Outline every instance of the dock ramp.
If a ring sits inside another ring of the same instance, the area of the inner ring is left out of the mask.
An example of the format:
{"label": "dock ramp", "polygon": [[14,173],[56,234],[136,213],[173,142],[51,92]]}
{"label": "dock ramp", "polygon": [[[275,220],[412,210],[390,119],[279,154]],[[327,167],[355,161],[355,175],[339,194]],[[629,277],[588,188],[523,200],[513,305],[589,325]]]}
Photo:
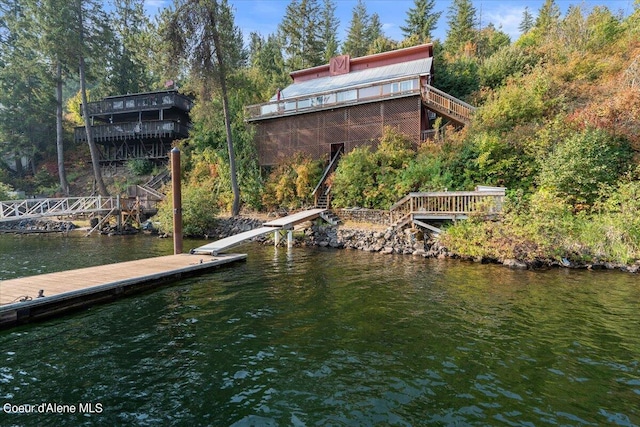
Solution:
{"label": "dock ramp", "polygon": [[277,232],[281,230],[292,230],[294,226],[302,222],[313,220],[321,215],[327,209],[309,209],[274,220],[264,223],[262,227],[244,232],[218,240],[213,242],[191,250],[190,253],[195,254],[207,254],[216,256],[217,254],[225,251],[246,241],[271,232]]}

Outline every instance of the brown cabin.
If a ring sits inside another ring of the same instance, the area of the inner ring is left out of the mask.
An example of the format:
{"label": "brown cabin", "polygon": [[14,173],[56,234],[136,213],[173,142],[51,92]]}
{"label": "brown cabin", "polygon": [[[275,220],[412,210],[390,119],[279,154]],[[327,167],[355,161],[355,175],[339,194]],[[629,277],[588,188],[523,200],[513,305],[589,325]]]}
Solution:
{"label": "brown cabin", "polygon": [[255,140],[261,166],[270,166],[278,164],[298,153],[303,153],[314,159],[333,159],[336,153],[349,151],[364,144],[375,144],[386,126],[391,126],[410,137],[416,144],[429,137],[432,132],[432,121],[439,115],[460,126],[468,123],[475,108],[431,86],[433,75],[433,44],[424,44],[417,46],[356,58],[345,55],[332,58],[329,64],[298,71],[291,73],[293,83],[275,94],[268,102],[247,107],[248,122],[253,123],[257,129]]}
{"label": "brown cabin", "polygon": [[[189,114],[194,102],[188,97],[179,93],[176,89],[160,91],[107,97],[97,102],[89,102],[88,107],[94,140],[100,151],[100,162],[102,166],[117,166],[131,159],[145,159],[157,163],[166,163],[172,142],[187,137],[190,124]],[[85,127],[75,127],[75,142],[87,142]]]}

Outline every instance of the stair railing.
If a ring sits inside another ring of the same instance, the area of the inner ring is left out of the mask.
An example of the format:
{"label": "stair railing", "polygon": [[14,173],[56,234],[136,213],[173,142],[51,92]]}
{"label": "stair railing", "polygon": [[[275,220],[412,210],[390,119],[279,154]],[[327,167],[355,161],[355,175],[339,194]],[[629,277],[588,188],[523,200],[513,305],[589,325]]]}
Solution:
{"label": "stair railing", "polygon": [[329,202],[329,192],[331,187],[325,186],[325,183],[330,174],[336,169],[338,161],[343,152],[343,148],[340,148],[334,155],[318,183],[311,194],[314,196],[315,204],[317,207],[319,199],[323,196],[327,196],[327,205]]}

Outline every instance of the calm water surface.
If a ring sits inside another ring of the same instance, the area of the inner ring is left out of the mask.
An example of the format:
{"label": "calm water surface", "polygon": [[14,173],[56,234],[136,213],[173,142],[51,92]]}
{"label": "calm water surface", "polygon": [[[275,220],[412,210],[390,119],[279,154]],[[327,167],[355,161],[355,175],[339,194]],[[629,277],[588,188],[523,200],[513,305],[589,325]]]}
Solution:
{"label": "calm water surface", "polygon": [[[79,409],[79,403],[91,403],[103,412],[86,414],[17,414],[0,411],[0,425],[49,426],[103,425],[266,426],[413,426],[428,425],[527,426],[640,425],[640,281],[635,274],[558,270],[532,272],[509,270],[503,267],[364,253],[356,251],[295,248],[291,251],[248,243],[237,250],[248,254],[247,262],[138,296],[46,322],[0,331],[0,405],[56,403]],[[171,253],[172,241],[139,237],[0,236],[0,279]],[[185,248],[200,246],[201,242],[185,242]]]}

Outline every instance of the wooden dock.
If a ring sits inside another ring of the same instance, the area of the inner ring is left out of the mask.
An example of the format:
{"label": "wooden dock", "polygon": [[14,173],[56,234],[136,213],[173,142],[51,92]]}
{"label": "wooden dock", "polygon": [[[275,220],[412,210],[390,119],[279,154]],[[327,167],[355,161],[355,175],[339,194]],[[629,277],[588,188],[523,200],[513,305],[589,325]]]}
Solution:
{"label": "wooden dock", "polygon": [[[57,315],[139,292],[173,281],[203,273],[233,262],[245,260],[246,254],[230,254],[223,256],[216,256],[180,254],[138,260],[46,274],[8,280],[0,282],[0,329]],[[44,297],[37,297],[41,290]]]}

